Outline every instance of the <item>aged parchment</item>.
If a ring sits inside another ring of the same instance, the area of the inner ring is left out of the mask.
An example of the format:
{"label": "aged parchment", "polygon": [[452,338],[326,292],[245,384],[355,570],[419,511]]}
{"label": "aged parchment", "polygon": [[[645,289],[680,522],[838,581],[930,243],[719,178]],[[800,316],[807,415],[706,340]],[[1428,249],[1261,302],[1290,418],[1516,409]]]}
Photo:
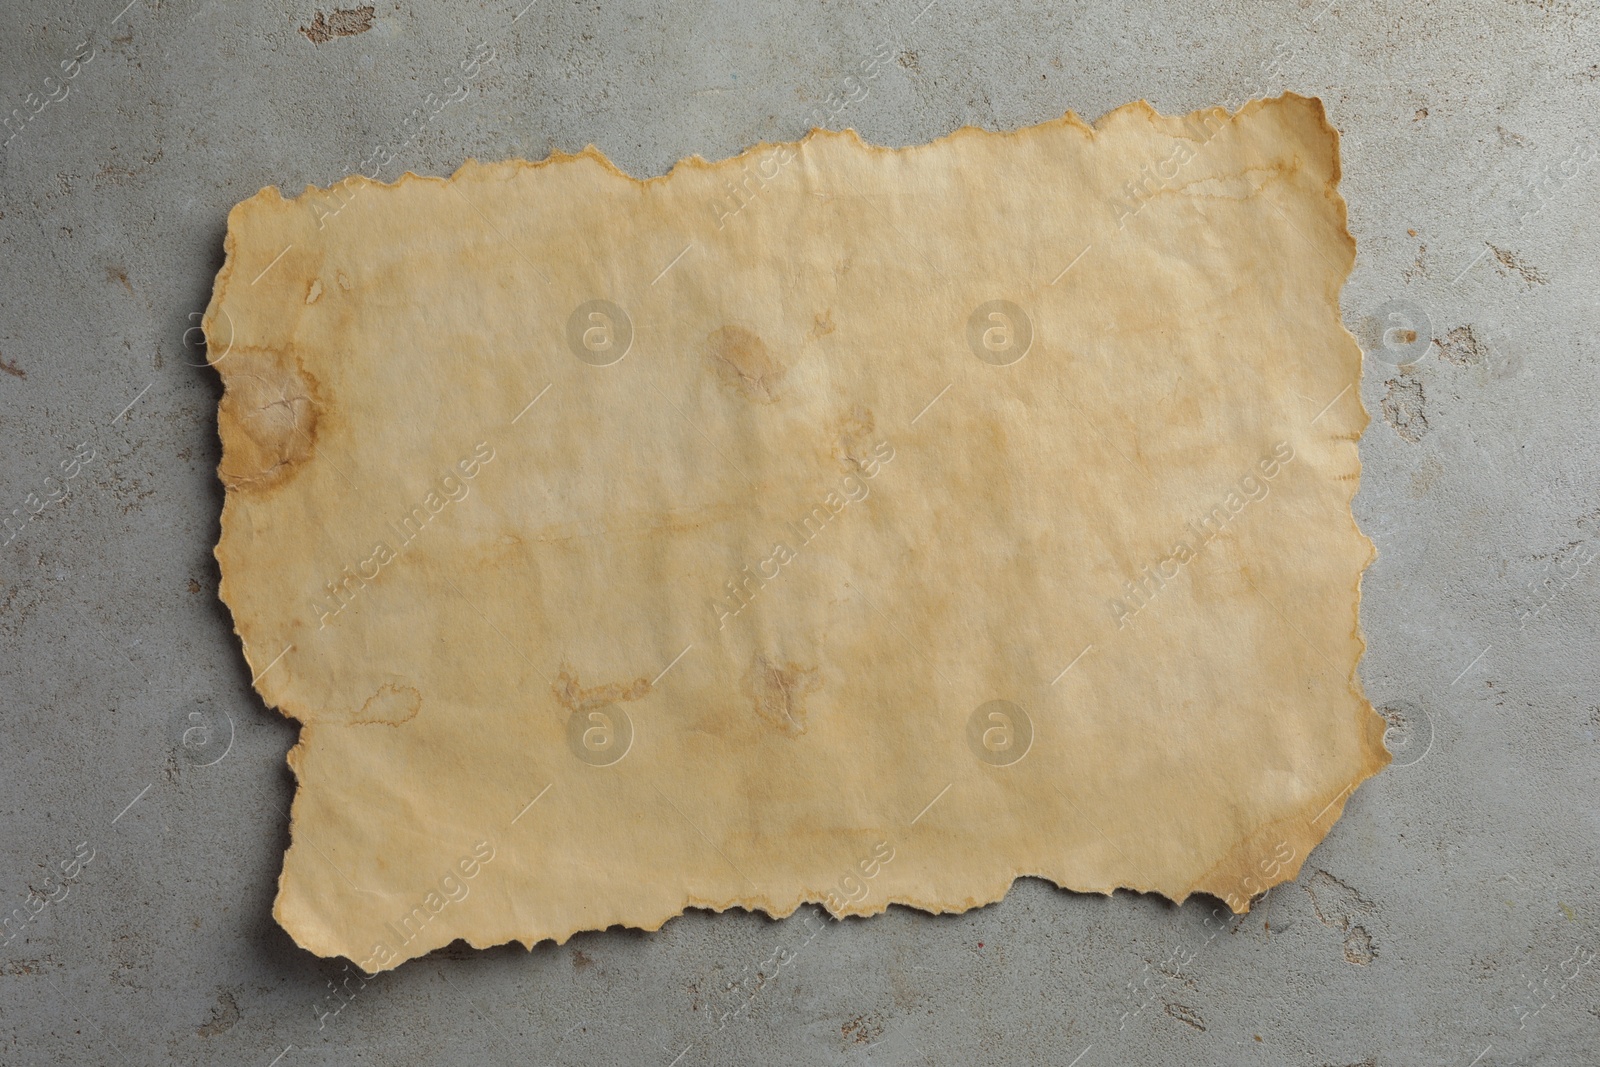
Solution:
{"label": "aged parchment", "polygon": [[1382,728],[1357,682],[1359,575],[1373,553],[1349,511],[1359,478],[1360,350],[1339,321],[1338,294],[1355,256],[1340,195],[1337,138],[1317,101],[1292,96],[1172,119],[1132,104],[1088,127],[1074,116],[1004,135],[966,128],[930,145],[891,151],[833,132],[636,182],[590,151],[541,163],[466,164],[452,179],[355,180],[286,201],[271,187],[235,207],[205,330],[222,379],[222,589],[263,699],[304,725],[290,761],[299,781],[275,915],[303,947],[381,970],[454,940],[530,943],[615,924],[652,929],[689,907],[877,913],[893,902],[945,912],[996,901],[1023,874],[1085,892],[1213,893],[1236,908],[1295,873],[1359,784],[1387,762]]}

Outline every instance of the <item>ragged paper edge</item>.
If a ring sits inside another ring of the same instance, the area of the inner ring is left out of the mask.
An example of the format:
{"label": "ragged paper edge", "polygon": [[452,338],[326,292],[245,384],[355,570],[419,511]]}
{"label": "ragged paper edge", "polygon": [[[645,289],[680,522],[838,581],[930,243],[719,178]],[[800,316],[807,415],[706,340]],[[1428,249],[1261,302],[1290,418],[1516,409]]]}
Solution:
{"label": "ragged paper edge", "polygon": [[[1350,693],[1369,710],[1363,747],[1371,759],[1311,823],[1299,812],[1256,829],[1177,895],[1128,878],[1110,886],[1066,885],[1045,872],[1016,866],[996,873],[989,887],[960,901],[897,899],[833,911],[821,892],[800,892],[782,902],[769,897],[686,898],[679,909],[652,922],[629,923],[628,928],[655,931],[690,908],[718,913],[735,909],[761,912],[776,920],[788,917],[805,904],[820,904],[834,917],[877,915],[897,905],[933,914],[959,913],[1000,901],[1018,878],[1038,878],[1071,892],[1112,896],[1118,889],[1161,896],[1179,905],[1195,894],[1212,895],[1242,915],[1272,887],[1295,880],[1313,848],[1331,832],[1357,788],[1392,761],[1382,739],[1387,726],[1366,699],[1357,670],[1367,645],[1360,625],[1361,581],[1378,552],[1356,523],[1352,505],[1360,484],[1361,464],[1359,450],[1344,507],[1353,531],[1368,544],[1368,554],[1358,573],[1352,603],[1352,636],[1358,648],[1346,680]],[[872,153],[905,154],[929,150],[962,137],[1015,138],[1048,128],[1072,128],[1093,140],[1102,128],[1138,113],[1153,122],[1170,125],[1222,116],[1227,125],[1274,102],[1272,98],[1249,101],[1233,113],[1222,107],[1201,109],[1184,116],[1164,116],[1145,100],[1123,104],[1089,125],[1071,110],[1057,119],[1008,131],[990,131],[969,124],[924,144],[899,147],[871,145],[852,128],[839,132],[816,127],[796,142],[761,142],[725,160],[710,162],[697,154],[680,160],[662,175],[640,179],[618,168],[592,143],[574,154],[556,150],[543,160],[484,163],[470,157],[447,178],[406,172],[388,183],[357,174],[322,188],[308,185],[298,197],[284,198],[276,186],[268,186],[230,210],[224,257],[202,325],[208,340],[237,268],[237,213],[258,199],[293,204],[345,187],[393,188],[409,182],[448,184],[479,169],[520,171],[587,159],[641,187],[668,180],[682,168],[699,170],[736,169],[749,158],[776,148],[801,148],[818,138],[843,138]],[[1342,324],[1338,297],[1354,266],[1356,243],[1348,228],[1348,207],[1337,189],[1342,176],[1338,131],[1329,123],[1320,100],[1291,92],[1274,99],[1311,104],[1333,148],[1331,172],[1324,193],[1334,208],[1339,233],[1348,244],[1348,264],[1332,289],[1329,309],[1357,355],[1355,385],[1361,382],[1365,357],[1356,338]],[[272,652],[258,653],[247,645],[237,615],[233,624],[252,675],[252,683],[267,704],[302,726],[300,737],[285,758],[300,788],[299,759],[317,725],[286,702],[273,699],[262,682]],[[1295,858],[1277,867],[1260,892],[1242,898],[1219,886],[1220,874],[1250,867],[1258,857],[1271,853],[1270,840],[1296,841]],[[591,928],[577,924],[565,932],[541,938],[459,939],[478,949],[516,942],[530,948],[544,939],[560,944]],[[223,545],[229,540],[232,491],[225,497],[219,541],[214,552],[220,567],[219,599],[229,606],[229,570],[223,567]],[[1357,443],[1372,418],[1356,390],[1357,428],[1348,438]],[[281,923],[284,871],[280,872],[274,915]],[[298,837],[298,818],[291,807],[290,841]],[[208,362],[221,362],[208,346]],[[1184,137],[1184,126],[1172,130]]]}

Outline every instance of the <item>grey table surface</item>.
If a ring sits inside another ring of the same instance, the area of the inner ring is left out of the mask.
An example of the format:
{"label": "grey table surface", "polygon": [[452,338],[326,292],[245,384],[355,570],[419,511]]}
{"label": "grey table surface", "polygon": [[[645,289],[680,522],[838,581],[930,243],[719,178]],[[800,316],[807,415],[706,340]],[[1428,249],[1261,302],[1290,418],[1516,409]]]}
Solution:
{"label": "grey table surface", "polygon": [[[0,80],[7,120],[0,191],[0,486],[0,737],[0,1064],[803,1064],[1576,1064],[1600,1061],[1596,861],[1600,716],[1597,656],[1596,269],[1600,37],[1592,5],[1562,0],[1351,0],[1122,6],[980,0],[809,0],[799,3],[520,0],[323,10],[306,3],[47,2],[3,5]],[[1371,413],[1355,513],[1381,553],[1363,580],[1364,685],[1389,719],[1396,764],[1363,787],[1299,875],[1218,936],[1204,922],[1216,901],[1078,895],[1024,879],[997,905],[942,918],[904,910],[817,929],[813,907],[788,920],[694,911],[654,934],[610,930],[554,947],[445,950],[368,981],[297,948],[269,915],[286,832],[292,726],[259,701],[217,594],[217,382],[194,327],[208,299],[230,206],[262,187],[333,183],[383,149],[396,173],[449,174],[465,159],[537,158],[593,143],[630,174],[655,176],[690,154],[716,159],[826,123],[888,146],[922,143],[967,124],[1009,130],[1074,111],[1089,120],[1140,97],[1171,114],[1288,90],[1321,97],[1343,139],[1344,184],[1359,260],[1342,296],[1346,322],[1369,349],[1360,393]],[[407,118],[484,43],[494,49],[468,94],[420,124]],[[798,954],[770,983],[743,983],[780,944]],[[861,58],[886,50],[893,60],[856,82]]]}

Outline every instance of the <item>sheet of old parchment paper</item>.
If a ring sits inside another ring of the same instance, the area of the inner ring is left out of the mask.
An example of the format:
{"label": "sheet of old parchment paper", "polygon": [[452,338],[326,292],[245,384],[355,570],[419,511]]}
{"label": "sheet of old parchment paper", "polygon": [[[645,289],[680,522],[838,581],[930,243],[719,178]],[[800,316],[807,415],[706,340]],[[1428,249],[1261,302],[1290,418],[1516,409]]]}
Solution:
{"label": "sheet of old parchment paper", "polygon": [[1088,126],[1073,116],[1007,134],[964,129],[927,146],[889,150],[834,132],[637,182],[592,150],[542,163],[467,164],[452,179],[353,180],[288,201],[269,188],[235,207],[206,324],[212,361],[223,378],[221,582],[261,696],[303,725],[289,760],[299,781],[275,915],[303,947],[381,971],[460,937],[478,947],[622,925],[653,930],[688,907],[873,914],[894,903],[947,912],[995,901],[1023,874],[1085,892],[1213,893],[1234,907],[1295,874],[1358,784],[1387,762],[1382,727],[1357,683],[1359,577],[1373,550],[1354,525],[1361,356],[1337,309],[1354,251],[1338,186],[1338,139],[1317,101],[1291,96],[1174,119],[1131,104]]}

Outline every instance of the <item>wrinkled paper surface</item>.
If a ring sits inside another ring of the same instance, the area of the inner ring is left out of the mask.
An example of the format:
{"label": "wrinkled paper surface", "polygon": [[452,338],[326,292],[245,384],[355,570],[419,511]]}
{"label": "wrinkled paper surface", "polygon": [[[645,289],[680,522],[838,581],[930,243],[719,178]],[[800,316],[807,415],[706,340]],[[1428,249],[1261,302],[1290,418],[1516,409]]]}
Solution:
{"label": "wrinkled paper surface", "polygon": [[1317,101],[1292,96],[1172,119],[1130,104],[1089,127],[1074,116],[1006,134],[964,129],[929,145],[891,151],[830,131],[637,182],[592,150],[539,163],[466,164],[452,179],[351,180],[286,201],[271,187],[235,207],[205,332],[223,382],[221,587],[263,699],[303,724],[289,761],[299,781],[275,915],[301,946],[379,971],[460,938],[478,947],[622,925],[653,930],[688,907],[873,914],[896,902],[939,913],[993,902],[1024,874],[1083,892],[1213,893],[1235,908],[1295,873],[1359,784],[1389,760],[1357,678],[1359,578],[1373,551],[1350,515],[1359,475],[1360,350],[1341,324],[1337,295],[1355,257],[1338,185],[1338,139]]}

